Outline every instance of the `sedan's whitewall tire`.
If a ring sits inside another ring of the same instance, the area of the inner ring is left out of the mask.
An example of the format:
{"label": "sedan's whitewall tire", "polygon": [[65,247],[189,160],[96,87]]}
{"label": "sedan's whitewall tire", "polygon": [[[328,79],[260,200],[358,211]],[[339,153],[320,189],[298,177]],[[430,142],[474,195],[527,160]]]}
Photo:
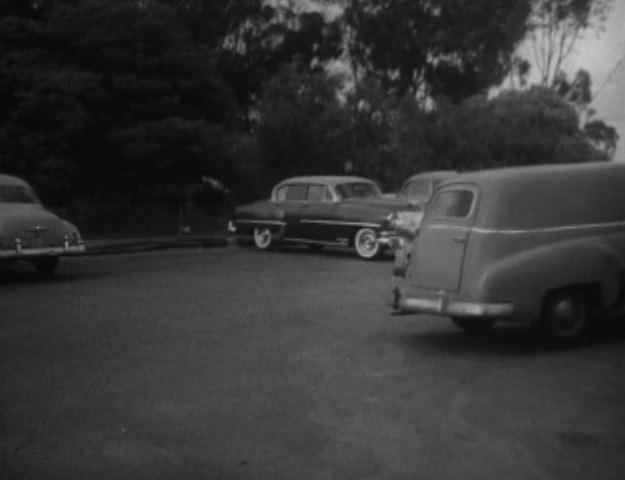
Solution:
{"label": "sedan's whitewall tire", "polygon": [[261,250],[267,250],[272,247],[274,242],[273,235],[269,227],[255,227],[253,236],[254,238],[254,243],[257,248]]}
{"label": "sedan's whitewall tire", "polygon": [[354,240],[354,247],[359,257],[363,259],[370,260],[378,258],[382,252],[382,248],[377,239],[377,233],[372,228],[361,228],[356,233]]}

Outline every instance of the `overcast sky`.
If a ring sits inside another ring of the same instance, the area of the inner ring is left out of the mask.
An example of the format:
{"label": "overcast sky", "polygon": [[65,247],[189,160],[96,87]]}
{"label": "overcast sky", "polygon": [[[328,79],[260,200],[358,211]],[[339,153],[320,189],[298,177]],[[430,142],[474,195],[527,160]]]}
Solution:
{"label": "overcast sky", "polygon": [[583,41],[579,43],[578,53],[575,59],[575,69],[584,68],[591,73],[593,81],[593,94],[596,96],[592,106],[597,110],[597,117],[605,121],[619,130],[620,140],[616,158],[625,162],[625,0],[614,0],[612,8],[606,26],[606,31],[598,37],[593,33],[588,33]]}

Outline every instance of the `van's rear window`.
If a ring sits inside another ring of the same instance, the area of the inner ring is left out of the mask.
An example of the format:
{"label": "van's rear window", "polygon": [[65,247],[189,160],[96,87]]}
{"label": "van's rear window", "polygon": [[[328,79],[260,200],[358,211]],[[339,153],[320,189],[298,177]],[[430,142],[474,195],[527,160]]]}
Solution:
{"label": "van's rear window", "polygon": [[469,190],[447,190],[449,191],[440,192],[435,198],[430,213],[430,218],[462,218],[466,217],[470,214],[474,196],[473,192]]}
{"label": "van's rear window", "polygon": [[0,185],[0,203],[38,203],[37,197],[31,189],[22,186],[16,185]]}

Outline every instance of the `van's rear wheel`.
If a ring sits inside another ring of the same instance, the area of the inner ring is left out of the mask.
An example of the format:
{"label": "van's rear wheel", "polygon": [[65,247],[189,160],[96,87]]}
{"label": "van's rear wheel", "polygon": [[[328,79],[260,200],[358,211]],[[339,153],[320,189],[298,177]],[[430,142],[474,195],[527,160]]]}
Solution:
{"label": "van's rear wheel", "polygon": [[253,233],[254,243],[257,248],[261,250],[266,250],[270,249],[273,245],[274,241],[272,231],[267,227],[256,227]]}
{"label": "van's rear wheel", "polygon": [[363,259],[370,260],[378,258],[381,255],[382,249],[377,239],[377,233],[372,228],[361,228],[356,233],[354,239],[354,247],[359,257]]}
{"label": "van's rear wheel", "polygon": [[583,340],[588,332],[590,320],[589,311],[589,305],[586,296],[578,289],[571,288],[557,291],[550,294],[546,297],[543,305],[543,309],[539,325],[541,332],[546,339],[559,346],[570,346],[578,343]]}
{"label": "van's rear wheel", "polygon": [[495,325],[495,320],[486,318],[477,318],[455,317],[450,318],[454,324],[459,327],[463,330],[469,333],[475,333],[484,332],[489,330]]}

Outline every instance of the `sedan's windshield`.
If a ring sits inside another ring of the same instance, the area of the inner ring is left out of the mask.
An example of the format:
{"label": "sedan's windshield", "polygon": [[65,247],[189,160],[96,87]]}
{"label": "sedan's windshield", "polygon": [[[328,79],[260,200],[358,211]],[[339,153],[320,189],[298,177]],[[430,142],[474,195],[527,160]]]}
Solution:
{"label": "sedan's windshield", "polygon": [[40,203],[35,193],[29,188],[19,185],[4,185],[0,184],[0,203]]}
{"label": "sedan's windshield", "polygon": [[336,192],[342,199],[357,198],[374,198],[380,196],[381,192],[375,183],[357,182],[351,182],[342,184],[336,186]]}
{"label": "sedan's windshield", "polygon": [[425,195],[429,194],[429,185],[427,180],[413,180],[415,181],[408,182],[403,186],[400,193],[404,195]]}

